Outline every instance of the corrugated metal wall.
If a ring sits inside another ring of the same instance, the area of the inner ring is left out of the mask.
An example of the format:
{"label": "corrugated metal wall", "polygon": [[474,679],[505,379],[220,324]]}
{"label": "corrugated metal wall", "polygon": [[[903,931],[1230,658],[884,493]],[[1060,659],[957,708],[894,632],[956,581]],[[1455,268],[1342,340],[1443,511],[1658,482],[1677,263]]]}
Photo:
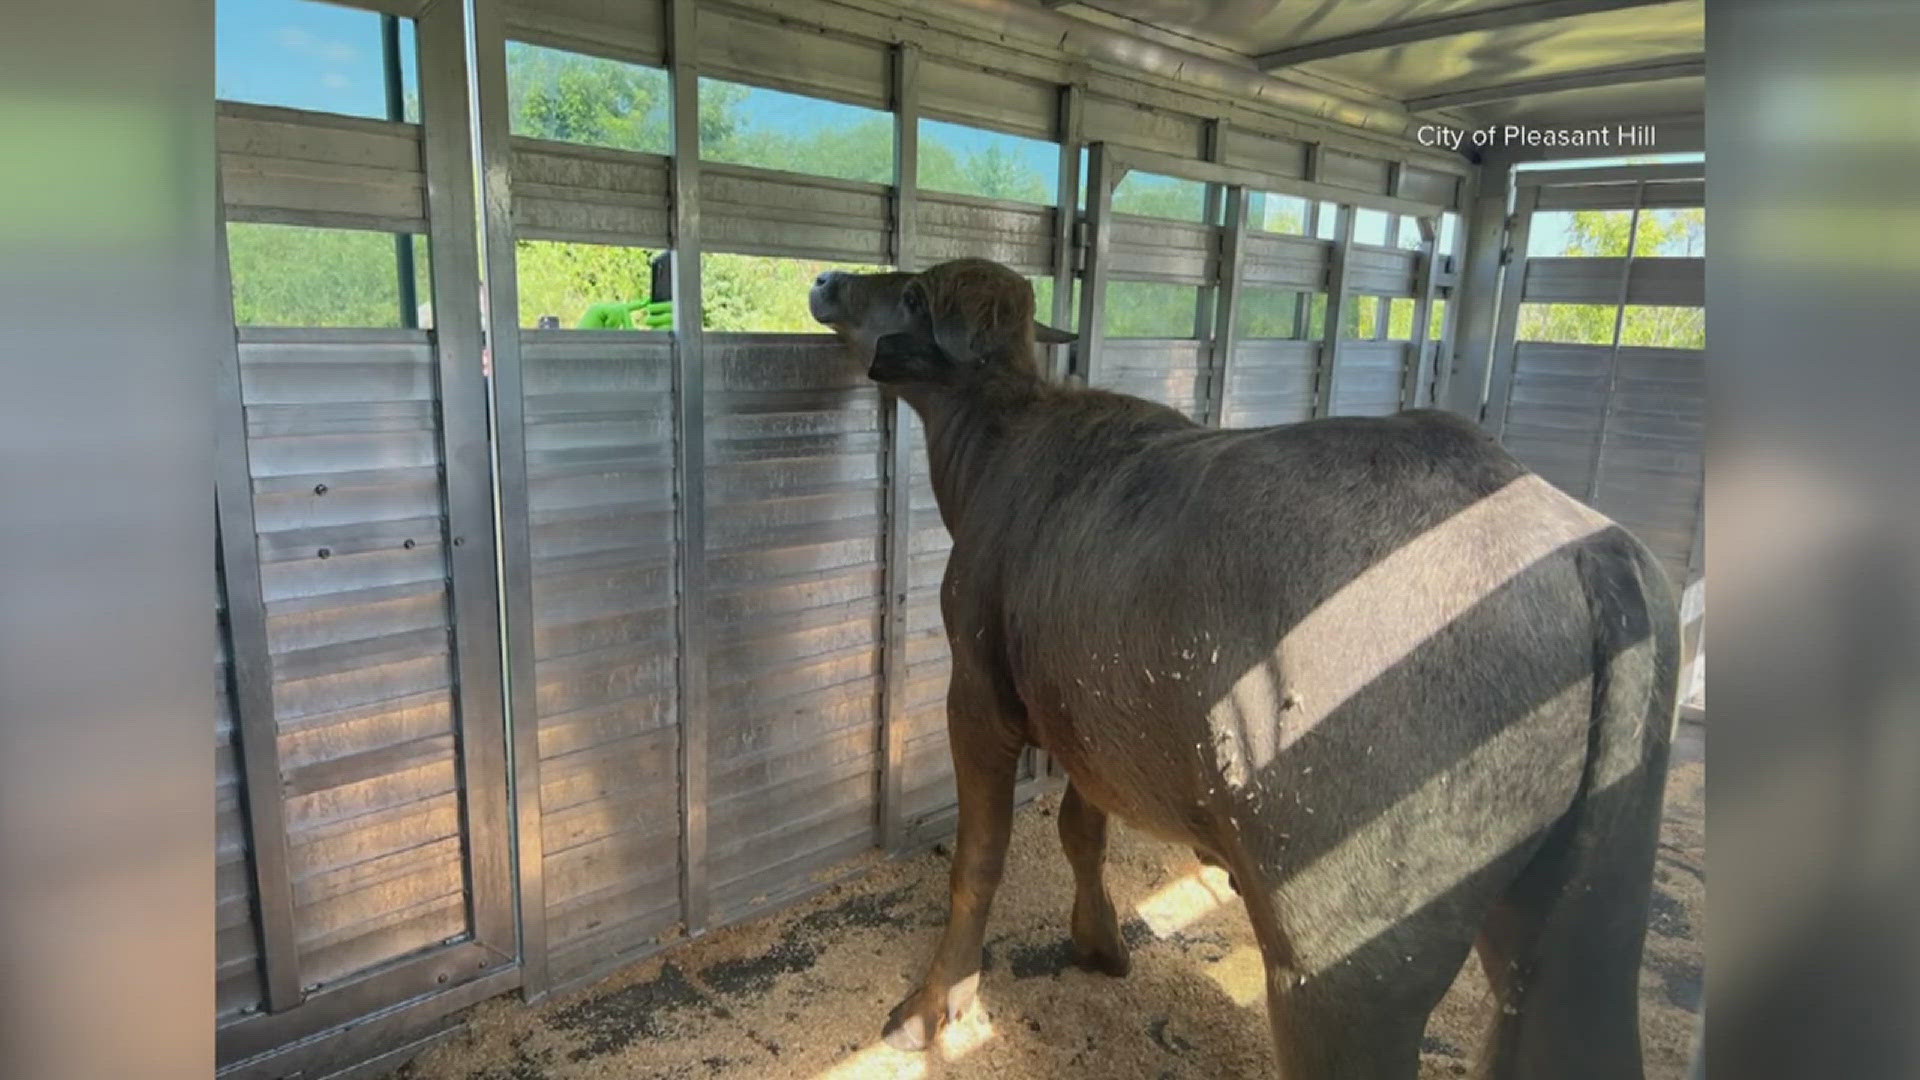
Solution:
{"label": "corrugated metal wall", "polygon": [[551,968],[563,978],[654,940],[678,921],[680,812],[676,698],[674,478],[671,345],[667,335],[528,330],[521,342],[533,634],[547,943]]}
{"label": "corrugated metal wall", "polygon": [[715,918],[721,921],[812,882],[814,873],[875,845],[877,822],[884,506],[880,394],[833,341],[815,336],[711,335],[706,339],[708,420],[707,513],[710,657],[709,870]]}

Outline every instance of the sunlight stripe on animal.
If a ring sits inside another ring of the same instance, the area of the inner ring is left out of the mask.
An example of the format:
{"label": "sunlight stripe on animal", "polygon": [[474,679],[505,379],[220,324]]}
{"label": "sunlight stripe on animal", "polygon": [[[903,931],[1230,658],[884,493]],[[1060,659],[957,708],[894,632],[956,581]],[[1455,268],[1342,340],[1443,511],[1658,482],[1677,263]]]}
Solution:
{"label": "sunlight stripe on animal", "polygon": [[[1537,476],[1524,475],[1390,554],[1350,581],[1289,630],[1273,654],[1278,664],[1260,663],[1241,676],[1230,692],[1209,710],[1209,722],[1226,783],[1239,788],[1369,684],[1497,590],[1558,549],[1610,527],[1608,520],[1570,501]],[[1277,716],[1280,724],[1244,723],[1241,718]],[[1471,561],[1458,557],[1461,550],[1474,552]],[[1473,569],[1462,575],[1463,562]]]}

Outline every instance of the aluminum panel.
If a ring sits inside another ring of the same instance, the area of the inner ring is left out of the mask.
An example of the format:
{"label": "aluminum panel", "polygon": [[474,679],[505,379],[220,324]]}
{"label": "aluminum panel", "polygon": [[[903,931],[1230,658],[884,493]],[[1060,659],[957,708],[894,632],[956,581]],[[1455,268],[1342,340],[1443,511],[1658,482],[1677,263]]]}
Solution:
{"label": "aluminum panel", "polygon": [[1354,245],[1348,257],[1348,287],[1353,292],[1409,298],[1417,292],[1415,274],[1417,259],[1414,253],[1378,247]]}
{"label": "aluminum panel", "polygon": [[665,61],[663,0],[508,0],[502,5],[509,38],[657,66]]}
{"label": "aluminum panel", "polygon": [[921,61],[918,72],[918,88],[922,115],[1045,139],[1055,138],[1056,87],[1047,83],[1010,76],[1003,71],[928,58]]}
{"label": "aluminum panel", "polygon": [[698,17],[698,66],[701,74],[795,91],[883,109],[887,108],[890,62],[885,44],[826,34],[806,26],[703,4]]}
{"label": "aluminum panel", "polygon": [[1503,444],[1525,464],[1570,495],[1584,500],[1591,476],[1593,455],[1607,393],[1608,346],[1522,343],[1517,347]]}
{"label": "aluminum panel", "polygon": [[1111,221],[1112,246],[1111,251],[1112,277],[1116,280],[1156,280],[1198,285],[1212,284],[1217,278],[1219,262],[1219,238],[1217,229],[1156,218],[1114,214]]}
{"label": "aluminum panel", "polygon": [[1346,340],[1340,349],[1338,370],[1329,415],[1381,416],[1392,415],[1400,410],[1406,375],[1413,357],[1410,343]]}
{"label": "aluminum panel", "polygon": [[228,102],[219,103],[216,128],[223,193],[229,220],[372,228],[418,233],[426,227],[425,184],[419,126]]}
{"label": "aluminum panel", "polygon": [[1329,242],[1306,237],[1283,236],[1250,231],[1244,241],[1247,247],[1243,285],[1285,286],[1307,291],[1324,291],[1331,247]]}
{"label": "aluminum panel", "polygon": [[1109,142],[1119,146],[1138,147],[1196,160],[1203,157],[1204,121],[1198,116],[1149,107],[1089,92],[1084,97],[1082,121],[1082,138],[1089,142]]}
{"label": "aluminum panel", "polygon": [[1323,183],[1379,195],[1390,194],[1391,164],[1385,160],[1359,156],[1326,147],[1321,153],[1320,166],[1316,179]]}
{"label": "aluminum panel", "polygon": [[627,244],[662,248],[668,241],[669,159],[661,156],[517,137],[511,142],[514,231],[519,238]]}
{"label": "aluminum panel", "polygon": [[830,337],[807,335],[710,334],[706,341],[708,562],[711,720],[709,837],[715,922],[809,886],[817,871],[876,844],[884,530],[881,396]]}
{"label": "aluminum panel", "polygon": [[962,257],[988,258],[1005,264],[1024,274],[1037,275],[1051,273],[1054,253],[1054,209],[1041,206],[919,190],[915,195],[914,220],[917,230],[915,255],[919,266]]}
{"label": "aluminum panel", "polygon": [[239,351],[256,511],[256,527],[293,879],[295,928],[304,985],[327,984],[471,930],[457,800],[458,754],[445,522],[440,506],[435,360],[423,334],[284,331],[242,339]]}
{"label": "aluminum panel", "polygon": [[702,163],[700,174],[702,244],[706,250],[884,264],[891,258],[887,229],[890,189],[883,185],[843,181],[753,168]]}
{"label": "aluminum panel", "polygon": [[258,1010],[263,1002],[263,981],[248,833],[243,803],[243,773],[236,740],[237,716],[231,694],[230,652],[222,581],[216,607],[217,635],[215,666],[215,968],[216,1019],[220,1023]]}
{"label": "aluminum panel", "polygon": [[1704,351],[1621,347],[1616,365],[1613,397],[1607,413],[1598,462],[1599,476],[1593,507],[1620,522],[1650,546],[1676,582],[1687,581],[1689,557],[1697,531],[1703,526],[1700,513],[1704,478],[1706,367]]}
{"label": "aluminum panel", "polygon": [[544,882],[552,977],[561,982],[604,964],[607,957],[651,945],[678,917],[679,837],[673,573],[675,565],[671,346],[667,334],[523,330],[520,340],[530,547]]}
{"label": "aluminum panel", "polygon": [[1222,161],[1226,164],[1263,171],[1278,176],[1306,179],[1310,144],[1300,140],[1258,133],[1239,126],[1228,126],[1225,132]]}
{"label": "aluminum panel", "polygon": [[1207,398],[1206,348],[1197,340],[1111,339],[1106,344],[1104,359],[1099,368],[1100,386],[1172,406],[1196,421],[1201,420]]}
{"label": "aluminum panel", "polygon": [[1255,427],[1299,422],[1311,418],[1315,399],[1316,374],[1320,347],[1316,341],[1270,340],[1252,339],[1238,342],[1232,364],[1223,426],[1236,428]]}

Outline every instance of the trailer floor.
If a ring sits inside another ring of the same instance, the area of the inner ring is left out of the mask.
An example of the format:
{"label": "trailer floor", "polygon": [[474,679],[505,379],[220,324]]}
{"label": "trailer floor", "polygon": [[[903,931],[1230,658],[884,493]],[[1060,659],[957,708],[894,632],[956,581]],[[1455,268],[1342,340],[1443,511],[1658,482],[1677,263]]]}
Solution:
{"label": "trailer floor", "polygon": [[[1115,826],[1109,853],[1109,884],[1133,945],[1133,971],[1120,981],[1070,967],[1065,937],[1072,882],[1054,832],[1055,795],[1018,814],[1007,873],[990,922],[981,1007],[947,1032],[937,1052],[921,1055],[893,1051],[877,1041],[880,1023],[923,965],[943,921],[947,860],[936,852],[885,865],[781,914],[720,932],[532,1009],[506,998],[476,1007],[464,1031],[397,1070],[393,1080],[600,1080],[606,1078],[865,1080],[1110,1077],[1209,1080],[1273,1075],[1259,957],[1243,912],[1218,871],[1200,871],[1189,854]],[[1686,1073],[1702,995],[1704,884],[1703,728],[1683,723],[1670,782],[1642,984],[1648,1080],[1676,1080]],[[1430,1023],[1422,1057],[1421,1080],[1465,1075],[1491,1005],[1477,961],[1470,960]]]}

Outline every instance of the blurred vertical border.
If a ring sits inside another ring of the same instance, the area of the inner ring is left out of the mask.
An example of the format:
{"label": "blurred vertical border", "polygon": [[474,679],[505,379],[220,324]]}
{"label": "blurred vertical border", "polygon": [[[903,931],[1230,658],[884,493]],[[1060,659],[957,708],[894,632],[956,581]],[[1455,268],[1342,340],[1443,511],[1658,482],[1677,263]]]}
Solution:
{"label": "blurred vertical border", "polygon": [[212,84],[213,0],[7,0],[0,12],[0,1075],[15,1080],[206,1077],[212,1074],[212,694],[207,660],[214,655],[210,400],[214,332]]}
{"label": "blurred vertical border", "polygon": [[1920,618],[1920,63],[1920,4],[1898,0],[1709,0],[1708,206],[1716,237],[1708,268],[1710,394],[1709,535],[1715,573],[1709,780],[1710,896],[1707,1065],[1712,1076],[1741,1079],[1920,1076]]}

